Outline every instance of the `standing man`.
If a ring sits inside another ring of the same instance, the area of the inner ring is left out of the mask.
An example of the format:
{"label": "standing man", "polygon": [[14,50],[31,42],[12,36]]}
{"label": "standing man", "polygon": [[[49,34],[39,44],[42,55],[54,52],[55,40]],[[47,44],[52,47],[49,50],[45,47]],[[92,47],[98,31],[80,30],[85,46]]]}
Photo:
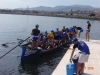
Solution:
{"label": "standing man", "polygon": [[89,57],[90,52],[89,48],[85,42],[83,41],[78,41],[78,39],[77,38],[73,38],[72,40],[74,44],[72,52],[70,58],[70,62],[72,62],[72,58],[75,50],[77,47],[79,51],[80,49],[81,52],[79,56],[78,61],[76,73],[76,75],[78,75],[78,73],[83,74],[81,73],[85,71],[84,70],[85,62],[87,62]]}
{"label": "standing man", "polygon": [[35,29],[33,29],[31,35],[33,35],[32,38],[32,47],[34,50],[35,46],[36,44],[36,50],[38,46],[38,42],[40,38],[40,30],[38,29],[39,25],[37,23],[35,26]]}
{"label": "standing man", "polygon": [[89,41],[90,37],[90,31],[91,25],[89,21],[87,21],[88,27],[87,25],[86,36],[86,41]]}

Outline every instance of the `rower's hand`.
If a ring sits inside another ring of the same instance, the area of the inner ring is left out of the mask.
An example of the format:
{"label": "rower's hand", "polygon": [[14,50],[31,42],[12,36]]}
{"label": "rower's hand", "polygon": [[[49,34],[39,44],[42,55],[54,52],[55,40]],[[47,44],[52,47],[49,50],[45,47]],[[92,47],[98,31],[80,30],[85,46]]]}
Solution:
{"label": "rower's hand", "polygon": [[68,59],[70,60],[70,63],[72,63],[72,59]]}

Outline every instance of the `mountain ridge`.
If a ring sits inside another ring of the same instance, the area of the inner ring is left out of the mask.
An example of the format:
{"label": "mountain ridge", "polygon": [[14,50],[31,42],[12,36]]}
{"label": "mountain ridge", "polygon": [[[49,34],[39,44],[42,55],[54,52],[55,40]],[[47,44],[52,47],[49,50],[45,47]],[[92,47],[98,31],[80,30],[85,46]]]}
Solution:
{"label": "mountain ridge", "polygon": [[62,5],[53,7],[42,6],[29,8],[17,8],[15,9],[22,10],[38,10],[51,11],[64,11],[77,10],[100,10],[100,8],[98,7],[93,7],[89,5],[73,5],[67,6]]}

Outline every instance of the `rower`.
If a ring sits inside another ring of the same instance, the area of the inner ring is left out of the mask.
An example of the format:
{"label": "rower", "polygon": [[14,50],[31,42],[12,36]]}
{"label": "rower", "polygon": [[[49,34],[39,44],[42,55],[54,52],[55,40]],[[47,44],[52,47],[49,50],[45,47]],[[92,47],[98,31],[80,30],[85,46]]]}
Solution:
{"label": "rower", "polygon": [[64,25],[62,31],[65,32],[66,32],[66,29]]}
{"label": "rower", "polygon": [[37,23],[35,26],[35,29],[32,30],[31,35],[33,35],[32,38],[32,47],[34,50],[35,46],[35,42],[36,44],[36,49],[37,49],[40,36],[40,30],[38,29],[39,25]]}

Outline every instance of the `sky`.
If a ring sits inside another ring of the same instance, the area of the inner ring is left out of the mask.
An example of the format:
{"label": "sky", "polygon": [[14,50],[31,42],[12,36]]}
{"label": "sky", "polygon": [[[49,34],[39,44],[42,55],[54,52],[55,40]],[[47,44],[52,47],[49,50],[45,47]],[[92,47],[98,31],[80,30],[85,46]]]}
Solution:
{"label": "sky", "polygon": [[100,7],[100,0],[0,0],[0,9],[8,9],[6,8],[10,9],[21,8],[27,8],[27,5],[29,8],[41,6],[53,7],[61,5],[67,6],[74,5],[89,5],[95,7]]}

